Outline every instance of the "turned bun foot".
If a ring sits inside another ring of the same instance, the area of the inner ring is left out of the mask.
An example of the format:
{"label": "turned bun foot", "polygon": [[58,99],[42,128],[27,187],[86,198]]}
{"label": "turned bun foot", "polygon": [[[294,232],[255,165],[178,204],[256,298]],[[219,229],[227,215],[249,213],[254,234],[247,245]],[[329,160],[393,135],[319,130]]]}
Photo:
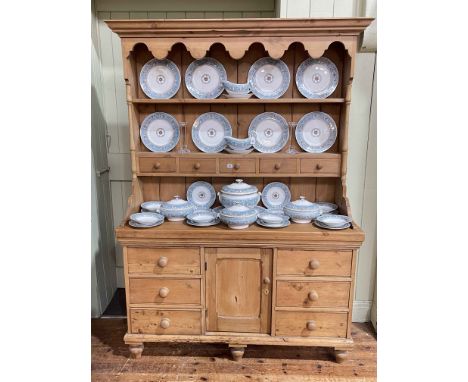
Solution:
{"label": "turned bun foot", "polygon": [[348,355],[348,351],[343,350],[339,350],[335,349],[334,353],[336,362],[338,363],[342,363],[347,359]]}
{"label": "turned bun foot", "polygon": [[142,352],[143,352],[144,346],[143,344],[132,344],[128,346],[130,347],[129,348],[131,355],[132,358],[137,359],[141,358]]}
{"label": "turned bun foot", "polygon": [[234,361],[240,361],[242,358],[244,354],[245,348],[247,346],[241,346],[237,347],[231,346],[230,348],[232,357]]}

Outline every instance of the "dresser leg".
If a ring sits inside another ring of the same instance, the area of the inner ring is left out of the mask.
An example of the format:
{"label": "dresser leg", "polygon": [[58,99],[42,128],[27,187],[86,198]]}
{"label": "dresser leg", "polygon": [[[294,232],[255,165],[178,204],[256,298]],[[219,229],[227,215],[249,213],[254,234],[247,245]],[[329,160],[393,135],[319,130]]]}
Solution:
{"label": "dresser leg", "polygon": [[247,345],[239,345],[235,344],[237,345],[229,345],[231,352],[232,357],[234,361],[240,361],[242,358],[243,357],[246,346]]}
{"label": "dresser leg", "polygon": [[338,363],[342,363],[346,360],[348,355],[348,351],[344,350],[336,349],[335,347],[334,353],[336,362]]}
{"label": "dresser leg", "polygon": [[131,344],[130,343],[129,348],[131,355],[131,357],[135,359],[141,358],[142,353],[144,348],[144,344],[142,343],[138,343],[140,344]]}

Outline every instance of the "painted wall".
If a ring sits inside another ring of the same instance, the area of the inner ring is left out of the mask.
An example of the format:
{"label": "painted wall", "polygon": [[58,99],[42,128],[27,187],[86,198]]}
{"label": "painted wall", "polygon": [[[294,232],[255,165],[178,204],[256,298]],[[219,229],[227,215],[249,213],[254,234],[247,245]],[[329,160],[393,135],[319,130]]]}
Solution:
{"label": "painted wall", "polygon": [[[227,1],[201,0],[197,1],[179,0],[164,1],[146,0],[96,0],[95,7],[97,42],[97,52],[95,59],[99,60],[102,85],[99,95],[105,126],[99,126],[106,139],[108,164],[110,168],[109,174],[113,225],[118,225],[123,217],[130,191],[131,174],[128,133],[128,121],[124,87],[120,43],[118,36],[112,33],[103,21],[107,19],[150,18],[225,18],[248,17],[347,17],[364,14],[371,1],[350,0],[247,0]],[[353,91],[353,103],[350,114],[350,131],[348,177],[349,194],[354,216],[367,232],[367,238],[359,257],[357,276],[355,314],[355,321],[368,320],[374,288],[375,255],[375,122],[370,119],[371,110],[376,109],[371,100],[375,90],[374,72],[376,55],[374,38],[365,36],[367,52],[358,54]],[[116,287],[124,287],[121,248],[117,245],[112,245],[112,249],[115,253]]]}

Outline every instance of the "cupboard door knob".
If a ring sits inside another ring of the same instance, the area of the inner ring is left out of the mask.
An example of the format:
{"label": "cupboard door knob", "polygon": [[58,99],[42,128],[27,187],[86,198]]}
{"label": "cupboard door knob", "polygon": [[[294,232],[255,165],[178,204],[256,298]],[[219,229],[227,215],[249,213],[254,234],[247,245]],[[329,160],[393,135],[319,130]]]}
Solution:
{"label": "cupboard door knob", "polygon": [[315,269],[319,268],[320,264],[321,263],[317,260],[315,259],[311,259],[313,260],[310,260],[309,264],[309,268],[311,269]]}
{"label": "cupboard door knob", "polygon": [[315,291],[313,290],[308,293],[308,299],[311,301],[317,301],[319,296],[318,297],[318,293]]}
{"label": "cupboard door knob", "polygon": [[235,165],[234,163],[234,168],[235,170],[239,170],[240,168],[240,164],[236,163]]}
{"label": "cupboard door knob", "polygon": [[316,166],[316,167],[317,170],[321,170],[323,167],[324,166],[318,163]]}
{"label": "cupboard door knob", "polygon": [[164,287],[160,288],[159,292],[159,296],[163,298],[166,298],[167,297],[169,293],[169,289],[167,287]]}
{"label": "cupboard door knob", "polygon": [[193,167],[195,168],[193,169],[200,169],[201,165],[201,164],[197,162],[198,163],[195,163]]}
{"label": "cupboard door knob", "polygon": [[312,331],[316,329],[316,322],[313,320],[309,320],[306,325],[307,329],[307,330]]}
{"label": "cupboard door knob", "polygon": [[161,256],[158,261],[158,266],[162,267],[163,268],[167,266],[168,262],[168,258],[164,256]]}
{"label": "cupboard door knob", "polygon": [[280,163],[276,163],[274,166],[275,171],[276,170],[279,170],[281,168],[281,164]]}
{"label": "cupboard door knob", "polygon": [[269,277],[265,277],[263,280],[264,283],[266,284],[270,284],[271,282],[270,278]]}
{"label": "cupboard door knob", "polygon": [[158,161],[157,163],[154,164],[153,168],[156,170],[160,169],[161,165]]}
{"label": "cupboard door knob", "polygon": [[170,320],[167,318],[163,318],[160,322],[160,326],[161,328],[166,329],[170,326]]}

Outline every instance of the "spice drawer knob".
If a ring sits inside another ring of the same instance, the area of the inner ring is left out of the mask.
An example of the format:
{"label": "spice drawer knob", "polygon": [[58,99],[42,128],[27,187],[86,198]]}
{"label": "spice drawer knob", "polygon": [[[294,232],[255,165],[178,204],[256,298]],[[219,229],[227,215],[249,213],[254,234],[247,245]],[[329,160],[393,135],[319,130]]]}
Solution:
{"label": "spice drawer knob", "polygon": [[159,296],[163,298],[166,298],[168,296],[169,292],[169,288],[165,287],[161,287],[163,288],[160,288],[159,292]]}
{"label": "spice drawer knob", "polygon": [[153,168],[156,170],[160,169],[161,165],[158,161],[157,163],[154,164]]}
{"label": "spice drawer knob", "polygon": [[318,170],[321,170],[323,168],[323,164],[322,166],[319,162],[316,166],[317,171]]}
{"label": "spice drawer knob", "polygon": [[166,329],[170,326],[170,320],[167,318],[163,318],[160,322],[160,326],[161,328]]}
{"label": "spice drawer knob", "polygon": [[317,301],[319,296],[318,297],[318,293],[315,291],[313,290],[308,293],[308,299],[311,301]]}
{"label": "spice drawer knob", "polygon": [[307,330],[312,331],[316,329],[316,322],[313,320],[308,320],[306,326]]}
{"label": "spice drawer knob", "polygon": [[318,269],[320,265],[320,263],[317,259],[313,259],[311,260],[310,260],[309,264],[309,268],[312,269]]}
{"label": "spice drawer knob", "polygon": [[236,163],[235,165],[234,163],[234,168],[235,170],[239,170],[240,168],[240,164]]}
{"label": "spice drawer knob", "polygon": [[167,266],[168,262],[168,258],[164,256],[161,256],[158,261],[157,265],[163,268]]}
{"label": "spice drawer knob", "polygon": [[279,170],[281,168],[281,164],[280,163],[276,163],[274,166],[275,171],[276,170]]}
{"label": "spice drawer knob", "polygon": [[195,163],[193,167],[195,168],[193,169],[200,169],[201,165],[201,164],[197,162],[198,163]]}

